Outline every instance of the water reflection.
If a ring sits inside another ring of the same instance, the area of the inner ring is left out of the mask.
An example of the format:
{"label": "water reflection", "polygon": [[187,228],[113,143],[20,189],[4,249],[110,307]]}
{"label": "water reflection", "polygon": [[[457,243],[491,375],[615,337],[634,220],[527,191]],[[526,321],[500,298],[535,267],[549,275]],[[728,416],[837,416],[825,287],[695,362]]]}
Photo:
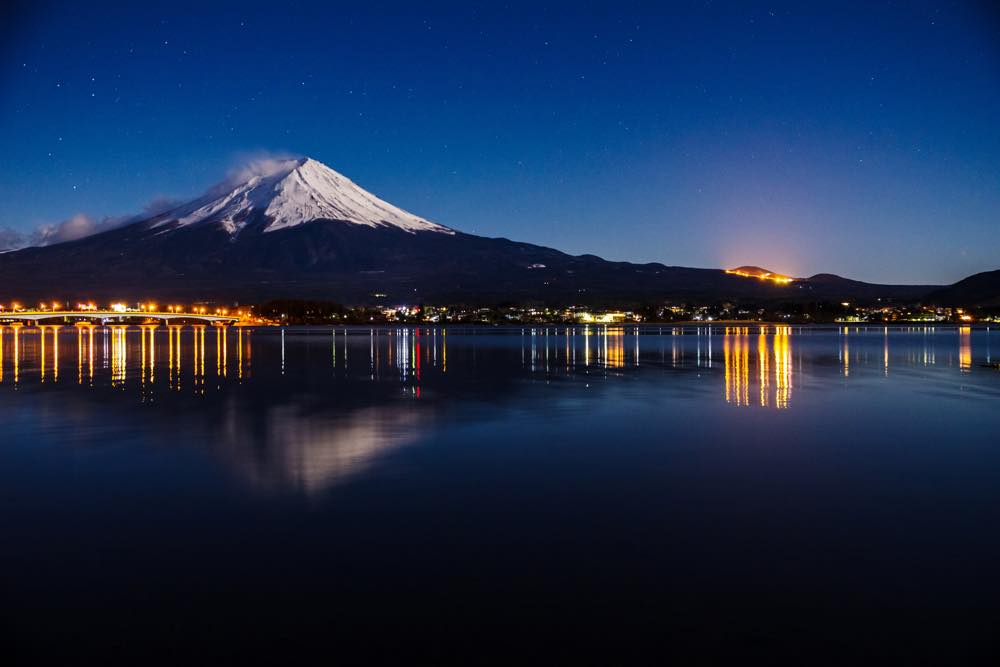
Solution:
{"label": "water reflection", "polygon": [[[725,375],[725,401],[740,406],[750,406],[752,395],[759,407],[787,408],[792,394],[792,362],[790,336],[790,327],[780,326],[771,328],[762,326],[753,337],[749,327],[725,328],[723,339],[723,352]],[[751,358],[757,367],[751,370]],[[752,386],[752,377],[757,387]]]}
{"label": "water reflection", "polygon": [[77,350],[78,384],[83,385],[85,376],[89,383],[93,383],[94,373],[94,332],[96,328],[94,325],[86,324],[77,324]]}
{"label": "water reflection", "polygon": [[964,372],[969,372],[972,365],[971,338],[971,327],[959,327],[959,363],[960,369]]}
{"label": "water reflection", "polygon": [[126,379],[127,361],[126,336],[127,327],[123,326],[114,326],[110,328],[110,336],[111,346],[110,350],[111,370],[111,380],[112,386],[123,387]]}
{"label": "water reflection", "polygon": [[619,369],[638,366],[640,362],[639,327],[603,326],[588,326],[578,327],[548,327],[521,329],[522,346],[521,353],[521,363],[532,371],[554,372],[558,368],[573,370],[578,368]]}
{"label": "water reflection", "polygon": [[843,374],[845,378],[850,376],[850,360],[849,327],[843,327],[841,332],[842,340],[842,348],[840,354],[840,360]]}
{"label": "water reflection", "polygon": [[324,411],[317,406],[289,402],[269,406],[254,418],[248,420],[243,407],[230,401],[219,436],[220,452],[240,474],[257,485],[267,487],[293,487],[308,493],[318,492],[365,470],[382,457],[413,441],[428,429],[431,413],[406,407],[367,406],[345,411]]}
{"label": "water reflection", "polygon": [[[641,366],[678,369],[694,368],[717,372],[713,354],[722,353],[721,394],[728,403],[741,406],[788,408],[794,389],[793,375],[803,370],[793,362],[793,340],[835,351],[838,373],[849,380],[859,368],[867,373],[874,368],[887,378],[891,363],[933,368],[941,358],[966,375],[975,368],[975,337],[984,337],[983,362],[989,363],[989,331],[974,332],[969,326],[952,329],[929,327],[888,328],[840,327],[832,331],[761,325],[751,327],[649,327],[587,326],[464,331],[462,370],[472,372],[478,367],[476,339],[488,335],[504,341],[505,350],[519,339],[520,364],[525,373],[555,376],[598,373],[608,377],[637,372]],[[149,390],[160,378],[170,390],[199,393],[252,379],[253,330],[240,327],[194,327],[162,326],[90,325],[28,327],[18,324],[0,327],[0,384],[18,384],[28,381],[59,384],[63,367],[71,361],[63,338],[76,332],[76,384],[91,386],[102,381],[119,389],[135,384]],[[449,372],[449,329],[416,328],[280,331],[280,356],[273,368],[284,374],[304,340],[315,340],[317,332],[329,337],[324,365],[335,375],[363,373],[369,382],[401,382],[418,394],[423,381]],[[894,340],[906,341],[895,360],[891,348]]]}
{"label": "water reflection", "polygon": [[[873,381],[896,382],[914,372],[951,374],[963,383],[995,370],[983,368],[990,357],[990,331],[972,329],[863,327],[816,329],[757,325],[750,327],[646,327],[624,326],[544,327],[462,330],[424,327],[261,330],[233,327],[135,326],[0,326],[0,389],[116,391],[124,402],[131,395],[148,404],[197,400],[206,414],[225,406],[214,427],[213,447],[246,477],[263,484],[293,485],[311,493],[368,468],[373,461],[406,444],[436,420],[442,406],[453,405],[470,391],[489,394],[487,404],[515,396],[531,386],[575,382],[576,386],[697,388],[711,402],[751,409],[788,410],[808,401],[803,377],[835,379],[838,387]],[[173,421],[178,413],[170,409],[163,418]],[[76,362],[75,378],[67,371]]]}

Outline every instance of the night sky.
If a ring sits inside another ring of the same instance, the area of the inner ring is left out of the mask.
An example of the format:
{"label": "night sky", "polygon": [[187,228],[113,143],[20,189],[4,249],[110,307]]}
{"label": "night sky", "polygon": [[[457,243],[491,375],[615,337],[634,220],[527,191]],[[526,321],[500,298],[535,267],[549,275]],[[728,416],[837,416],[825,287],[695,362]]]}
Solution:
{"label": "night sky", "polygon": [[194,197],[244,160],[265,155],[307,155],[324,162],[378,195],[418,215],[467,232],[506,237],[617,259],[714,268],[749,263],[796,275],[830,272],[877,282],[949,283],[977,271],[1000,269],[1000,13],[988,3],[859,2],[759,4],[748,2],[550,4],[522,3],[309,3],[272,1],[225,4],[40,2],[0,11],[0,239],[30,238],[41,227],[72,218],[84,229],[90,220],[139,212],[155,200]]}

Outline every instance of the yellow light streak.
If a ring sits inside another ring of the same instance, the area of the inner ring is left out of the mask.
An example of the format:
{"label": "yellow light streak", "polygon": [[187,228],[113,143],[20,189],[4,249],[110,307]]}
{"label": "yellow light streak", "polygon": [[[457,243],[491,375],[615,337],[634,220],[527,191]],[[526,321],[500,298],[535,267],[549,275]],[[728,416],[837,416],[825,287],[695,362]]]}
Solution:
{"label": "yellow light streak", "polygon": [[20,329],[23,325],[18,323],[11,325],[13,332],[13,358],[14,380],[15,386],[19,381],[19,362],[20,350],[19,337]]}
{"label": "yellow light streak", "polygon": [[775,380],[776,389],[775,400],[775,407],[779,409],[787,408],[790,400],[792,388],[790,327],[776,327],[774,336]]}
{"label": "yellow light streak", "polygon": [[971,340],[971,327],[959,327],[959,365],[962,372],[966,373],[970,372],[972,363]]}
{"label": "yellow light streak", "polygon": [[751,278],[755,278],[764,281],[768,281],[780,284],[788,284],[794,282],[795,279],[789,276],[774,273],[766,271],[756,272],[751,272],[739,269],[726,269],[725,273],[742,277]]}

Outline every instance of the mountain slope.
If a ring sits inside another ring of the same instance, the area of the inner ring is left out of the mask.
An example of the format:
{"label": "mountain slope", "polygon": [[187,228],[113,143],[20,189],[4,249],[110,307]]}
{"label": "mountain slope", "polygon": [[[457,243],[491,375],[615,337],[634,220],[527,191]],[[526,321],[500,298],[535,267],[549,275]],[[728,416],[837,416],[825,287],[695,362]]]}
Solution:
{"label": "mountain slope", "polygon": [[586,304],[633,303],[666,300],[810,300],[852,297],[861,285],[872,298],[901,298],[930,288],[796,282],[780,284],[714,270],[607,261],[592,255],[572,256],[550,248],[463,233],[410,214],[365,191],[345,177],[312,159],[278,161],[213,189],[203,197],[152,218],[73,242],[0,254],[0,300],[162,299],[253,302],[278,297],[330,299],[350,303],[466,302],[539,301]]}
{"label": "mountain slope", "polygon": [[933,292],[927,297],[929,302],[947,306],[968,306],[1000,307],[1000,270],[995,270],[972,275],[952,285]]}
{"label": "mountain slope", "polygon": [[802,280],[802,284],[806,285],[818,294],[831,295],[842,295],[846,298],[862,301],[874,301],[878,299],[890,299],[910,301],[921,300],[930,292],[940,288],[932,285],[905,285],[895,284],[889,285],[868,283],[846,278],[835,274],[821,273]]}

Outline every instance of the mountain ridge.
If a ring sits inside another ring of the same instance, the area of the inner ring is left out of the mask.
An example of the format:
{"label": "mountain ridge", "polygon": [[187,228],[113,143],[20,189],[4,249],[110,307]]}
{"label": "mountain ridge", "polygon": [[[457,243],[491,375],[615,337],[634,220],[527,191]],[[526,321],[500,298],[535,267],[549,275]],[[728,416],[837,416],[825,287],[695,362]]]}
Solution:
{"label": "mountain ridge", "polygon": [[971,307],[980,306],[993,308],[1000,307],[1000,269],[996,270],[981,272],[967,277],[951,285],[930,293],[927,298],[929,302],[939,304]]}
{"label": "mountain ridge", "polygon": [[161,299],[258,301],[269,298],[321,298],[349,303],[478,302],[530,301],[587,304],[619,304],[661,301],[803,301],[851,299],[918,299],[942,286],[877,285],[819,274],[812,279],[794,279],[754,267],[772,277],[738,275],[722,270],[609,261],[592,254],[573,256],[552,248],[500,238],[481,237],[440,225],[393,206],[316,160],[303,158],[278,161],[212,188],[205,195],[155,216],[75,241],[0,254],[0,294],[7,299]]}

